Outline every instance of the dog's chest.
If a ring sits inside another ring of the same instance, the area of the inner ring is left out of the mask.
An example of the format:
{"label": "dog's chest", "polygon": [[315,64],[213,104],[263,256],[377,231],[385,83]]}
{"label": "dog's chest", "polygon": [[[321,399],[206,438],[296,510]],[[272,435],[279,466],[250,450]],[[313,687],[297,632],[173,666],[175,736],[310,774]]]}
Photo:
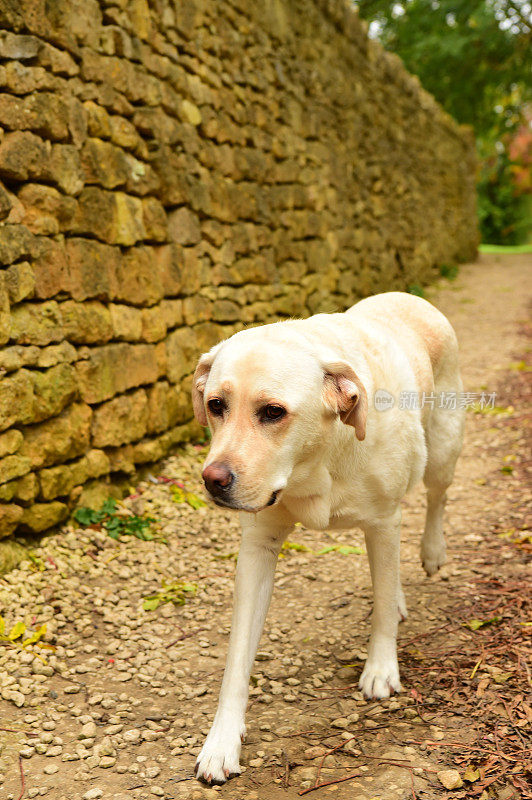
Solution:
{"label": "dog's chest", "polygon": [[327,492],[300,497],[287,497],[283,503],[293,517],[295,522],[300,522],[308,528],[321,530],[332,529],[345,529],[359,526],[372,514],[373,504],[366,487],[362,481],[353,481],[347,486],[341,483],[331,484]]}

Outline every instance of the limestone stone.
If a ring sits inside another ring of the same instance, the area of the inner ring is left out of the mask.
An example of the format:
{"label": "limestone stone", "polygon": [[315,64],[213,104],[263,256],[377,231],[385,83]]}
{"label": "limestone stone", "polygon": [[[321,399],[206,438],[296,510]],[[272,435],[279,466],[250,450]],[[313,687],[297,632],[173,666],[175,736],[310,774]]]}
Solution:
{"label": "limestone stone", "polygon": [[44,299],[50,299],[61,291],[68,289],[66,279],[67,271],[66,250],[63,242],[41,236],[35,238],[32,249],[32,269],[34,277],[34,293],[37,298]]}
{"label": "limestone stone", "polygon": [[63,333],[71,342],[78,344],[96,344],[108,342],[113,337],[113,327],[110,313],[107,307],[98,302],[87,302],[81,303],[73,301],[68,301],[60,305]]}
{"label": "limestone stone", "polygon": [[25,226],[18,224],[5,224],[0,227],[0,262],[3,265],[8,265],[21,259],[28,258],[31,254],[34,237]]}
{"label": "limestone stone", "polygon": [[161,299],[164,293],[161,276],[154,266],[154,257],[153,248],[145,247],[136,247],[126,251],[118,265],[116,298],[124,302],[134,305],[153,305]]}
{"label": "limestone stone", "polygon": [[147,342],[154,342],[159,341],[165,337],[167,329],[166,323],[164,317],[161,313],[160,305],[150,308],[142,309],[141,313],[142,331],[142,339]]}
{"label": "limestone stone", "polygon": [[108,473],[110,468],[109,459],[102,450],[93,449],[76,462],[44,469],[39,472],[39,478],[41,490],[41,496],[46,500],[68,495],[72,488],[87,482],[88,478],[95,478]]}
{"label": "limestone stone", "polygon": [[61,309],[55,300],[38,303],[25,303],[15,307],[11,313],[11,320],[10,339],[14,340],[21,344],[27,344],[46,345],[52,342],[57,342],[64,338],[63,333]]}
{"label": "limestone stone", "polygon": [[50,146],[39,137],[29,131],[14,131],[5,135],[0,144],[0,177],[21,181],[31,179],[49,179],[50,175],[49,160]]}
{"label": "limestone stone", "polygon": [[200,111],[196,105],[185,99],[181,104],[181,113],[183,120],[194,126],[200,125],[202,121],[202,116]]}
{"label": "limestone stone", "polygon": [[84,145],[81,156],[81,161],[84,172],[84,179],[86,184],[96,184],[106,189],[112,189],[119,186],[125,186],[129,176],[129,167],[126,155],[122,149],[110,143],[97,138],[88,138]]}
{"label": "limestone stone", "polygon": [[185,206],[171,213],[168,218],[168,232],[171,239],[175,242],[182,245],[193,245],[198,243],[201,238],[201,231],[197,215],[193,213]]}
{"label": "limestone stone", "polygon": [[73,198],[64,196],[56,189],[50,186],[43,186],[39,184],[28,183],[23,186],[18,195],[19,200],[23,205],[25,210],[23,222],[33,234],[54,235],[68,229],[76,210],[76,204]]}
{"label": "limestone stone", "polygon": [[59,523],[67,517],[68,513],[68,508],[65,504],[58,501],[54,501],[49,503],[36,503],[29,507],[24,509],[22,514],[19,518],[18,523],[25,529],[35,532],[41,532]]}
{"label": "limestone stone", "polygon": [[27,261],[23,261],[9,267],[4,273],[6,286],[8,291],[10,303],[18,303],[25,299],[33,296],[35,289],[35,276],[32,268]]}
{"label": "limestone stone", "polygon": [[180,328],[170,334],[166,340],[167,361],[168,365],[167,370],[167,374],[170,381],[177,384],[183,377],[194,369],[199,350],[196,333],[193,328]]}
{"label": "limestone stone", "polygon": [[95,410],[92,425],[92,442],[94,446],[99,447],[116,446],[139,439],[145,434],[147,425],[146,414],[148,403],[146,393],[142,388],[130,394],[119,396],[101,405]]}
{"label": "limestone stone", "polygon": [[81,191],[83,187],[83,171],[79,151],[76,146],[68,144],[53,144],[49,165],[50,178],[55,182],[62,191],[69,195],[78,195]]}
{"label": "limestone stone", "polygon": [[35,473],[28,473],[17,481],[15,482],[14,493],[14,498],[25,504],[27,504],[33,501],[37,497],[40,488],[39,481]]}
{"label": "limestone stone", "polygon": [[31,417],[31,422],[36,423],[58,414],[78,396],[78,389],[75,370],[72,364],[66,363],[61,363],[43,371],[30,371],[31,379],[33,383],[33,401]]}
{"label": "limestone stone", "polygon": [[97,403],[134,387],[155,382],[160,375],[160,368],[157,362],[155,346],[146,344],[131,344],[122,343],[106,345],[100,348],[95,348],[91,351],[89,360],[76,363],[77,380],[81,396],[87,403]]}
{"label": "limestone stone", "polygon": [[32,469],[50,466],[76,457],[85,453],[89,447],[92,410],[88,405],[73,403],[58,416],[34,426],[29,427],[24,430],[24,441],[19,451],[20,455],[30,458]]}
{"label": "limestone stone", "polygon": [[8,279],[6,275],[0,273],[0,344],[6,343],[9,339],[11,331],[10,307],[9,298],[9,294]]}
{"label": "limestone stone", "polygon": [[16,452],[20,447],[23,440],[23,436],[20,430],[16,429],[11,429],[0,435],[0,458],[2,458],[6,455],[10,455]]}
{"label": "limestone stone", "polygon": [[9,376],[0,379],[0,431],[19,423],[25,424],[31,420],[33,409],[33,382],[28,371],[22,369]]}
{"label": "limestone stone", "polygon": [[71,225],[72,232],[78,234],[92,235],[109,244],[122,245],[133,245],[147,236],[144,224],[142,201],[138,198],[119,191],[110,192],[94,187],[86,187],[81,192],[78,199],[78,208]]}
{"label": "limestone stone", "polygon": [[142,310],[127,305],[109,304],[109,309],[114,340],[115,339],[130,341],[137,341],[142,338],[143,324]]}
{"label": "limestone stone", "polygon": [[116,299],[118,294],[118,274],[121,257],[120,249],[91,240],[73,237],[66,242],[66,252],[67,264],[64,288],[69,292],[74,299],[80,301],[91,298],[110,299]]}
{"label": "limestone stone", "polygon": [[8,455],[0,460],[0,483],[5,483],[23,475],[30,471],[31,465],[30,459],[26,457],[17,455]]}
{"label": "limestone stone", "polygon": [[19,506],[15,504],[2,504],[0,507],[0,539],[10,535],[16,528],[23,514],[23,509]]}

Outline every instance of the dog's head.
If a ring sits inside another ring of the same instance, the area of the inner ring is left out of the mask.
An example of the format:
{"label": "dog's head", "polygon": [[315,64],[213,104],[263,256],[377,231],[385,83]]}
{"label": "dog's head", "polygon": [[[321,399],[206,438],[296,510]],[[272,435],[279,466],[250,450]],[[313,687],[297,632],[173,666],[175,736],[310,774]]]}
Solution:
{"label": "dog's head", "polygon": [[193,403],[196,419],[203,425],[209,425],[212,435],[211,448],[202,474],[208,491],[217,504],[235,509],[256,512],[276,503],[299,464],[313,457],[327,441],[337,420],[353,427],[358,439],[364,439],[367,408],[367,395],[362,383],[352,367],[321,346],[312,344],[292,328],[290,323],[277,323],[243,331],[216,346],[200,358],[193,380]]}

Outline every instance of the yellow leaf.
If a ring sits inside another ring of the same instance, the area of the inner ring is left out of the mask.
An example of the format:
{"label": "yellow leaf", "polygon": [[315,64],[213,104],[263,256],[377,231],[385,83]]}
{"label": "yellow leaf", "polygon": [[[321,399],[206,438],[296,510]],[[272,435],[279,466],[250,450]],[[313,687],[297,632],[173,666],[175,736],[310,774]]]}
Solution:
{"label": "yellow leaf", "polygon": [[22,622],[18,622],[12,628],[8,635],[8,640],[14,641],[23,635],[26,629],[26,625]]}
{"label": "yellow leaf", "polygon": [[475,768],[472,764],[469,764],[466,769],[463,775],[463,779],[471,783],[476,781],[480,779],[480,774],[479,770]]}
{"label": "yellow leaf", "polygon": [[5,621],[1,615],[0,618],[0,635],[1,637],[4,633],[5,629]]}
{"label": "yellow leaf", "polygon": [[46,633],[47,628],[45,623],[40,628],[31,635],[28,639],[23,642],[23,647],[26,647],[37,642],[42,638],[43,638]]}

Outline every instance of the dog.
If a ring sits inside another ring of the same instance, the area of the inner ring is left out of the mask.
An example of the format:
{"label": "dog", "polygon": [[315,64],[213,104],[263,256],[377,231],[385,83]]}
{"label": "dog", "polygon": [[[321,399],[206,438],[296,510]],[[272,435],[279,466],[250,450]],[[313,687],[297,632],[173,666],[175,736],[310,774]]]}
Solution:
{"label": "dog", "polygon": [[368,654],[359,684],[365,698],[385,698],[401,690],[396,644],[398,621],[408,615],[399,575],[401,498],[423,478],[427,491],[426,523],[421,543],[421,558],[426,574],[433,575],[446,561],[442,521],[446,496],[462,444],[465,413],[459,401],[462,389],[456,336],[446,317],[424,299],[396,291],[365,298],[343,313],[319,314],[306,319],[283,321],[240,331],[202,355],[194,373],[192,395],[195,418],[212,432],[212,442],[202,475],[208,493],[216,505],[240,511],[242,538],[237,564],[233,613],[228,655],[215,718],[196,763],[197,778],[217,785],[240,773],[239,758],[244,734],[249,678],[271,598],[277,555],[296,522],[317,530],[361,528],[365,535],[374,595]]}

